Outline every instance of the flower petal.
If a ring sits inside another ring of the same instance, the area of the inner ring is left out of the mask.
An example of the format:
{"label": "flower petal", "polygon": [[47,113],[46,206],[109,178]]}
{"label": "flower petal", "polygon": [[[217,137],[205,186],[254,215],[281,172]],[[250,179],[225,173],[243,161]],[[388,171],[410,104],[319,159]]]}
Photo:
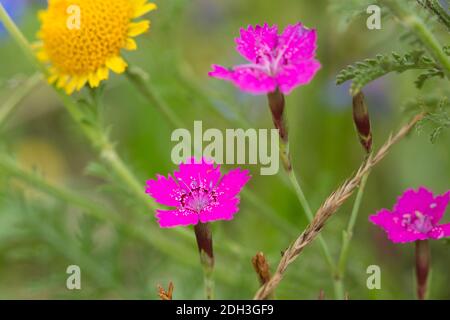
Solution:
{"label": "flower petal", "polygon": [[113,56],[106,61],[106,66],[114,72],[119,74],[124,72],[127,66],[128,66],[124,59],[122,57],[118,56]]}
{"label": "flower petal", "polygon": [[238,66],[230,70],[218,65],[213,65],[213,71],[209,72],[209,76],[230,81],[236,86],[242,90],[250,93],[257,94],[264,94],[275,91],[276,87],[276,80],[268,75],[263,71],[253,67],[242,66]]}
{"label": "flower petal", "polygon": [[158,218],[158,222],[161,228],[168,228],[172,227],[181,226],[194,225],[198,223],[198,215],[194,213],[187,211],[181,211],[177,209],[175,210],[159,210],[158,208],[156,216]]}
{"label": "flower petal", "polygon": [[257,25],[254,27],[249,25],[247,29],[240,29],[240,37],[235,39],[237,45],[236,50],[245,58],[254,63],[258,63],[261,57],[272,57],[272,54],[276,47],[278,39],[277,33],[279,28],[275,25],[270,28],[266,22],[263,26]]}
{"label": "flower petal", "polygon": [[445,223],[447,224],[443,224],[439,226],[442,230],[444,235],[442,236],[445,237],[450,237],[450,223]]}
{"label": "flower petal", "polygon": [[428,237],[432,239],[439,239],[450,236],[450,223],[446,224],[440,225],[433,227],[433,229],[432,230],[428,232]]}
{"label": "flower petal", "polygon": [[179,201],[176,200],[179,195],[180,188],[178,184],[174,181],[173,177],[169,175],[167,178],[161,175],[157,175],[157,180],[148,180],[147,183],[146,193],[150,195],[159,203],[164,205],[176,207],[179,205]]}
{"label": "flower petal", "polygon": [[157,5],[153,3],[144,3],[147,1],[143,1],[142,0],[143,4],[138,5],[135,12],[133,16],[135,18],[141,17],[142,16],[149,12],[157,9]]}
{"label": "flower petal", "polygon": [[242,189],[246,183],[250,180],[251,177],[248,170],[242,170],[239,168],[230,171],[222,177],[221,181],[217,187],[216,191],[218,194],[219,201],[227,201],[234,198]]}
{"label": "flower petal", "polygon": [[190,158],[184,163],[180,164],[179,171],[175,171],[174,175],[178,184],[180,188],[188,192],[189,191],[194,188],[201,187],[210,190],[215,187],[219,180],[221,175],[220,170],[220,165],[217,165],[215,168],[213,163],[203,158],[199,161],[194,158]]}
{"label": "flower petal", "polygon": [[97,75],[97,73],[93,72],[88,76],[88,81],[91,88],[95,88],[99,86],[100,82],[101,81]]}
{"label": "flower petal", "polygon": [[437,224],[442,218],[450,201],[450,190],[445,193],[441,195],[436,196],[431,204],[430,203],[428,211],[425,213],[431,217],[434,224]]}
{"label": "flower petal", "polygon": [[404,192],[398,199],[397,203],[394,207],[394,211],[404,214],[405,213],[413,213],[416,211],[428,216],[432,219],[432,224],[437,224],[441,219],[450,200],[450,191],[447,191],[445,194],[434,197],[432,192],[425,187],[421,187],[416,191],[413,189],[409,189]]}
{"label": "flower petal", "polygon": [[281,92],[285,94],[289,94],[295,87],[309,83],[313,78],[322,65],[316,60],[307,60],[294,64],[290,64],[283,66],[276,78],[276,81]]}
{"label": "flower petal", "polygon": [[132,38],[127,38],[124,48],[125,49],[129,51],[133,51],[137,49],[137,45],[136,41]]}
{"label": "flower petal", "polygon": [[398,213],[394,213],[386,209],[382,209],[375,214],[370,216],[368,220],[385,230],[390,240],[395,243],[401,243],[412,242],[418,240],[423,240],[428,239],[428,236],[425,234],[413,231],[409,231],[401,225],[401,218]]}
{"label": "flower petal", "polygon": [[238,212],[239,198],[234,198],[224,202],[221,202],[218,206],[213,208],[209,211],[204,210],[200,212],[199,217],[200,221],[203,223],[219,220],[232,220],[235,213]]}
{"label": "flower petal", "polygon": [[301,23],[298,23],[294,25],[288,25],[280,36],[278,41],[277,52],[277,56],[281,54],[284,60],[286,60],[290,62],[294,61],[305,60],[313,59],[315,55],[317,35],[315,30],[310,30],[305,28]]}
{"label": "flower petal", "polygon": [[146,20],[138,22],[129,24],[128,36],[131,37],[135,37],[141,34],[146,32],[150,27],[150,21]]}

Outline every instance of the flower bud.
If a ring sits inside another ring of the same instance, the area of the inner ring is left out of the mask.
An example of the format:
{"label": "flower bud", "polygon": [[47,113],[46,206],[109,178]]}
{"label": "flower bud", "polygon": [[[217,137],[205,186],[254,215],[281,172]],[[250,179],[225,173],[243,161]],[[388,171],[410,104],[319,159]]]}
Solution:
{"label": "flower bud", "polygon": [[198,247],[200,254],[202,265],[212,269],[214,262],[212,238],[211,228],[209,223],[203,223],[199,222],[198,224],[194,226],[194,229]]}
{"label": "flower bud", "polygon": [[353,98],[353,118],[360,142],[368,154],[372,148],[372,135],[369,115],[367,106],[364,100],[364,95],[360,90]]}
{"label": "flower bud", "polygon": [[417,296],[419,300],[425,300],[426,294],[428,283],[428,276],[430,269],[431,259],[429,245],[428,240],[416,240],[416,253],[415,251],[416,258],[416,266]]}
{"label": "flower bud", "polygon": [[275,128],[279,130],[279,134],[282,141],[287,143],[288,139],[288,135],[287,126],[286,122],[284,118],[285,100],[284,96],[277,88],[277,90],[268,94],[268,100]]}

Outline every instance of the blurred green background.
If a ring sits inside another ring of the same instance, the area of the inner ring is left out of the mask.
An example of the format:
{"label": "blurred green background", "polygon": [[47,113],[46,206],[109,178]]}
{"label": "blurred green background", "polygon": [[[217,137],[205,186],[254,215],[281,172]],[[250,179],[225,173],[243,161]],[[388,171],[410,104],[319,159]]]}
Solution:
{"label": "blurred green background", "polygon": [[[14,165],[52,185],[63,187],[69,194],[24,181],[4,168],[0,168],[0,298],[73,299],[157,299],[156,286],[174,282],[174,299],[195,299],[203,297],[202,271],[200,266],[192,228],[186,228],[190,237],[181,237],[172,230],[159,230],[152,212],[136,204],[127,191],[108,180],[108,173],[97,161],[97,155],[72,121],[51,89],[44,82],[31,91],[0,131],[2,157],[12,156]],[[294,166],[313,209],[317,209],[323,200],[358,167],[364,156],[353,128],[348,85],[335,86],[335,75],[346,65],[380,53],[408,51],[408,40],[399,41],[404,29],[393,21],[383,20],[381,30],[367,30],[364,14],[346,25],[345,1],[349,5],[358,1],[240,0],[157,0],[158,10],[149,14],[152,24],[151,31],[138,39],[139,51],[124,54],[130,63],[145,70],[155,91],[193,130],[193,120],[203,120],[203,128],[271,128],[272,124],[265,97],[244,94],[229,84],[206,76],[212,62],[229,66],[243,61],[234,49],[234,39],[242,26],[259,23],[278,24],[281,29],[298,21],[318,30],[318,55],[322,68],[310,85],[296,89],[286,100]],[[383,232],[368,222],[368,215],[383,207],[390,208],[404,189],[424,185],[438,194],[448,190],[450,178],[449,134],[444,132],[432,145],[427,130],[413,133],[397,145],[370,176],[352,241],[345,283],[350,299],[414,299],[414,244],[394,245],[387,240]],[[220,299],[250,299],[259,287],[250,259],[258,251],[264,251],[274,272],[281,253],[308,223],[281,169],[278,176],[260,176],[258,166],[247,166],[254,176],[245,189],[252,191],[254,200],[243,193],[239,212],[232,221],[213,223],[216,263],[216,297]],[[112,136],[121,155],[133,169],[144,189],[146,180],[175,170],[170,158],[172,129],[163,116],[141,96],[124,76],[115,76],[105,85],[104,122],[111,125]],[[370,109],[375,146],[380,146],[389,134],[410,118],[402,109],[407,100],[434,92],[445,94],[449,83],[440,79],[430,80],[420,91],[413,86],[417,72],[382,77],[364,89]],[[316,299],[322,288],[327,298],[333,298],[332,280],[317,243],[313,242],[291,266],[276,293],[278,299]],[[35,71],[9,36],[3,31],[0,36],[0,107]],[[443,240],[431,242],[433,271],[430,298],[450,299],[449,243]],[[352,197],[329,222],[322,233],[337,259],[344,229],[351,209]],[[46,4],[39,1],[28,1],[21,16],[17,18],[18,25],[31,42],[39,26],[35,13]],[[99,219],[76,199],[89,199],[99,204],[104,211],[127,218],[125,226],[106,219]],[[66,267],[73,264],[79,265],[82,272],[82,291],[66,289]],[[366,268],[373,264],[381,266],[382,290],[368,290]],[[437,36],[448,42],[448,32],[435,30]]]}

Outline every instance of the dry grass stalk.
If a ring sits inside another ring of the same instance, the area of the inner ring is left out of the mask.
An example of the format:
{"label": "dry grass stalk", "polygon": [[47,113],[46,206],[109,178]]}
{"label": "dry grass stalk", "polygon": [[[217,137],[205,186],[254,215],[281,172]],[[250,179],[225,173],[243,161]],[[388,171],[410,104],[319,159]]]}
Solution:
{"label": "dry grass stalk", "polygon": [[317,211],[313,220],[302,233],[288,248],[284,253],[275,273],[271,279],[257,291],[254,299],[260,300],[265,299],[271,295],[282,279],[287,268],[296,259],[306,246],[312,242],[322,230],[326,222],[352,194],[358,186],[363,176],[366,174],[386,156],[392,146],[404,137],[415,125],[419,121],[426,115],[422,113],[413,118],[410,122],[399,130],[396,135],[391,135],[385,143],[375,155],[371,155],[363,162],[358,170],[351,179],[346,180],[340,187],[329,196]]}
{"label": "dry grass stalk", "polygon": [[169,283],[168,291],[166,292],[164,288],[160,285],[158,285],[158,296],[159,296],[161,300],[172,300],[173,290],[174,290],[174,286],[172,282]]}

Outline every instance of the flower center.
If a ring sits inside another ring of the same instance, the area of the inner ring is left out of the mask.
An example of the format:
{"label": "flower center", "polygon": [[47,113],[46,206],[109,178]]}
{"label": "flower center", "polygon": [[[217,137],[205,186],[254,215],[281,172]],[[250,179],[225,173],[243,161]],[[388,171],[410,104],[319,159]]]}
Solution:
{"label": "flower center", "polygon": [[[107,59],[118,54],[126,42],[129,25],[133,16],[133,1],[125,0],[56,0],[49,2],[48,10],[41,14],[42,26],[40,33],[45,51],[53,65],[59,72],[72,75],[85,75],[95,71],[105,65]],[[70,19],[77,19],[66,12],[70,6],[79,6],[79,28],[69,28]]]}
{"label": "flower center", "polygon": [[421,233],[427,233],[433,229],[433,225],[431,220],[430,217],[425,215],[418,211],[415,211],[414,214],[404,214],[402,218],[401,225],[406,228],[410,231]]}

